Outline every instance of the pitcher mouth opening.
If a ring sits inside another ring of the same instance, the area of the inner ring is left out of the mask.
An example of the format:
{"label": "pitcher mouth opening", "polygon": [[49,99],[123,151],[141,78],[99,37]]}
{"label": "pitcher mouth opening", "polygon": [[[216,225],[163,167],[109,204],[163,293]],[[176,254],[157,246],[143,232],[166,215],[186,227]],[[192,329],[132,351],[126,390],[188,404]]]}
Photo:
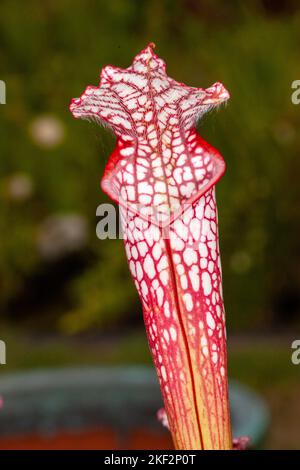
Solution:
{"label": "pitcher mouth opening", "polygon": [[[101,189],[127,212],[138,216],[146,221],[162,228],[167,227],[185,212],[210,189],[218,182],[225,172],[226,167],[224,158],[197,134],[196,139],[197,144],[196,148],[201,148],[201,153],[190,154],[189,159],[204,163],[201,168],[194,168],[190,161],[182,172],[186,171],[194,175],[193,181],[185,182],[182,178],[182,184],[175,189],[173,184],[175,179],[173,175],[156,178],[152,175],[140,181],[138,172],[134,175],[130,173],[133,168],[137,168],[138,156],[134,154],[124,159],[117,153],[112,155],[113,165],[109,162],[101,182]],[[176,164],[172,170],[175,175],[179,168]]]}

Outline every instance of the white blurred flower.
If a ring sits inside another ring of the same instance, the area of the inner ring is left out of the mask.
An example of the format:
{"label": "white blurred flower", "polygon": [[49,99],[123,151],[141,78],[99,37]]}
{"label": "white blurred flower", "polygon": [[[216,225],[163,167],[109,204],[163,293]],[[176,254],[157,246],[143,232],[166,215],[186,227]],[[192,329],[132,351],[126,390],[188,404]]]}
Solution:
{"label": "white blurred flower", "polygon": [[164,408],[160,408],[157,412],[157,418],[165,428],[170,429],[169,427],[169,423],[168,418],[166,412]]}
{"label": "white blurred flower", "polygon": [[7,195],[10,199],[18,202],[24,201],[28,199],[32,196],[33,190],[33,184],[32,180],[30,176],[24,173],[15,173],[8,178],[6,185],[6,189]]}
{"label": "white blurred flower", "polygon": [[55,116],[47,115],[41,115],[33,120],[30,125],[30,133],[32,138],[35,143],[44,148],[52,148],[57,146],[62,143],[65,135],[65,132],[63,124],[61,120]]}
{"label": "white blurred flower", "polygon": [[37,245],[40,255],[47,260],[53,260],[58,259],[67,254],[80,250],[86,245],[88,237],[88,227],[86,219],[79,214],[68,214],[66,215],[54,215],[47,218],[43,223],[38,234]]}

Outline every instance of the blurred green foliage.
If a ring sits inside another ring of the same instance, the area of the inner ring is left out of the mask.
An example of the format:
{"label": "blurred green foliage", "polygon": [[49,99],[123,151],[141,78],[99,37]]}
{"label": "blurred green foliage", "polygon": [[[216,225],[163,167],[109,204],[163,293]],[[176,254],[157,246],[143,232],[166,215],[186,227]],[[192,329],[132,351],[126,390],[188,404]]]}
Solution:
{"label": "blurred green foliage", "polygon": [[[227,161],[227,173],[217,188],[226,308],[230,329],[266,328],[282,319],[293,321],[300,308],[299,292],[300,284],[299,198],[298,183],[300,164],[298,156],[300,144],[299,134],[300,108],[291,103],[291,82],[299,78],[300,11],[296,2],[286,1],[282,11],[267,1],[229,1],[163,0],[127,1],[81,0],[34,1],[2,0],[0,7],[0,79],[5,80],[7,88],[7,104],[0,107],[1,176],[0,183],[1,206],[0,211],[0,309],[11,319],[35,318],[38,323],[73,333],[86,329],[114,324],[120,318],[132,319],[140,315],[137,297],[128,271],[121,241],[98,241],[95,234],[97,205],[107,200],[99,188],[99,179],[114,143],[111,135],[99,127],[73,120],[68,108],[70,99],[80,95],[87,84],[97,84],[101,67],[110,63],[126,68],[136,53],[152,40],[157,44],[157,53],[167,61],[170,76],[194,86],[206,87],[220,79],[230,91],[232,97],[227,107],[205,118],[199,129],[204,138],[221,151]],[[72,265],[72,254],[50,260],[39,250],[42,227],[48,218],[58,214],[77,214],[87,222],[87,240],[76,251],[78,262]],[[52,141],[40,122],[43,115],[54,120]],[[70,264],[66,273],[61,267]]]}
{"label": "blurred green foliage", "polygon": [[[93,339],[88,335],[84,337],[67,338],[57,335],[48,335],[24,334],[23,330],[16,328],[11,329],[6,326],[1,334],[9,346],[9,360],[6,365],[6,371],[26,370],[35,368],[64,367],[75,365],[84,367],[93,365],[114,366],[133,364],[140,365],[151,365],[152,361],[146,339],[146,334],[143,328],[137,329],[126,335],[112,336],[103,336],[101,341],[98,340],[99,335]],[[240,381],[262,392],[276,387],[281,389],[292,388],[299,384],[299,368],[291,363],[291,339],[289,335],[279,337],[270,337],[266,339],[262,336],[250,337],[252,336],[242,337],[243,341],[230,341],[228,346],[228,365],[229,377]]]}

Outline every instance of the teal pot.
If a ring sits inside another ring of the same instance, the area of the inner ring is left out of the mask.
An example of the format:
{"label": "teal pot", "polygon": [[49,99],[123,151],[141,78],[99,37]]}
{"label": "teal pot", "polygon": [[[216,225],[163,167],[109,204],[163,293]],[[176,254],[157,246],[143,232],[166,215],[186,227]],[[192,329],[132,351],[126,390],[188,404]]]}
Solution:
{"label": "teal pot", "polygon": [[[171,449],[172,444],[169,434],[156,419],[157,410],[162,407],[162,400],[154,369],[146,367],[131,367],[108,367],[48,369],[2,375],[0,379],[0,391],[3,401],[3,406],[0,412],[0,449],[23,448],[53,448],[135,449],[139,448],[152,449]],[[230,382],[230,397],[233,431],[234,436],[250,436],[251,446],[255,448],[260,447],[269,425],[269,416],[267,408],[261,397],[246,387],[236,382]]]}

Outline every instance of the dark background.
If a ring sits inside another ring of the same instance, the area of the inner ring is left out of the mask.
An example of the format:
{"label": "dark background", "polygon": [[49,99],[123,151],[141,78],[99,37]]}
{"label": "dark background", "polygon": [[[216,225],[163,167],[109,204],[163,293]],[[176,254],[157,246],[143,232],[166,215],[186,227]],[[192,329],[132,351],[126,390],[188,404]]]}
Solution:
{"label": "dark background", "polygon": [[300,4],[295,0],[213,1],[195,0],[103,1],[56,0],[34,1],[2,0],[0,7],[0,79],[5,81],[7,88],[6,105],[0,105],[0,282],[1,338],[7,342],[8,360],[0,372],[25,368],[82,364],[149,363],[150,359],[144,334],[140,304],[128,271],[122,241],[116,240],[99,241],[95,235],[97,205],[107,200],[100,190],[99,181],[105,164],[114,144],[113,136],[96,125],[73,120],[68,107],[71,98],[79,96],[87,84],[98,84],[100,69],[108,63],[123,67],[129,66],[134,55],[151,41],[157,44],[156,53],[167,61],[169,75],[192,86],[206,87],[220,80],[231,92],[231,99],[226,107],[208,115],[199,125],[201,135],[221,152],[227,163],[227,173],[217,186],[225,300],[229,338],[229,375],[253,386],[265,396],[274,415],[267,447],[300,448],[299,366],[291,365],[291,342],[299,337],[300,285],[300,225],[299,208],[300,140],[299,136],[300,108],[291,102],[292,82],[300,78]]}

